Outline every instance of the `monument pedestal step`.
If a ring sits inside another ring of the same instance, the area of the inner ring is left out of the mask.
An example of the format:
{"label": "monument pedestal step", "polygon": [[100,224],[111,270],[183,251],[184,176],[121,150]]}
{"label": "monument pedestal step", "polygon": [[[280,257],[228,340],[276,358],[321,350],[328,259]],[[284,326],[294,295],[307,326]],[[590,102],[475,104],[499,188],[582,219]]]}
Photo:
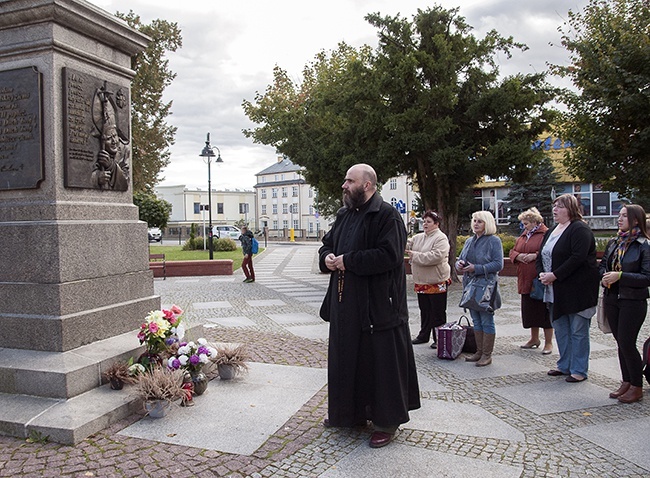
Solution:
{"label": "monument pedestal step", "polygon": [[133,386],[127,386],[119,391],[110,389],[110,385],[105,385],[66,400],[13,394],[0,394],[0,433],[21,438],[29,438],[30,434],[58,443],[74,445],[91,435],[132,414],[141,408],[141,402],[133,392]]}

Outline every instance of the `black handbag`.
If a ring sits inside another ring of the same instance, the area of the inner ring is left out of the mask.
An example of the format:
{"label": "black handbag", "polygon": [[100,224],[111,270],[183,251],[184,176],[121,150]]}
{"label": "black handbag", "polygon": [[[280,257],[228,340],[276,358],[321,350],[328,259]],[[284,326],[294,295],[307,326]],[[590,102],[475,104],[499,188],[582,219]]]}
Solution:
{"label": "black handbag", "polygon": [[[462,349],[462,352],[467,353],[476,353],[477,349],[476,340],[473,326],[466,315],[462,315],[456,323],[466,330],[466,335],[465,342]],[[461,323],[464,318],[467,324],[465,326]]]}
{"label": "black handbag", "polygon": [[530,297],[535,300],[541,301],[544,299],[545,287],[538,278],[534,278],[532,284],[531,292],[530,293]]}

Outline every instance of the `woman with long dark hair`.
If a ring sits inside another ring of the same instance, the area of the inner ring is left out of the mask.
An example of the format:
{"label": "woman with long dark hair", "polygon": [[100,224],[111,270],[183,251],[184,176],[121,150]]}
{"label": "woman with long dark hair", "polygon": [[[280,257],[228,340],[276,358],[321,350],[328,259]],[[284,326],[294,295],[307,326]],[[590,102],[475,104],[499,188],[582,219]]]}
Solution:
{"label": "woman with long dark hair", "polygon": [[618,218],[618,235],[608,243],[605,253],[601,261],[599,270],[604,292],[603,300],[606,317],[618,346],[618,355],[622,378],[621,386],[609,395],[623,403],[631,403],[641,400],[643,395],[642,384],[642,361],[637,346],[637,338],[646,316],[647,310],[648,286],[650,286],[650,246],[644,209],[638,205],[627,205],[621,209]]}

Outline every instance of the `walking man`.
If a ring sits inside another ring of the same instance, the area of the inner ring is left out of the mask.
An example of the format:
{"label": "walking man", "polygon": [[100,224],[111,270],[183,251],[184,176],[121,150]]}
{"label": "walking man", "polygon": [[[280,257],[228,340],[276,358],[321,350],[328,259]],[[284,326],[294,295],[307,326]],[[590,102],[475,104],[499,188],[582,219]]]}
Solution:
{"label": "walking man", "polygon": [[246,277],[243,282],[248,283],[255,281],[255,273],[253,267],[253,257],[252,248],[253,234],[246,226],[242,226],[239,238],[244,256],[242,263],[242,269]]}
{"label": "walking man", "polygon": [[374,448],[383,447],[391,442],[399,425],[409,420],[409,411],[420,407],[419,389],[408,322],[404,260],[406,233],[404,224],[396,209],[384,202],[376,191],[377,176],[373,168],[366,164],[357,164],[349,169],[342,186],[344,207],[339,210],[331,230],[323,237],[323,245],[319,251],[319,267],[322,272],[331,273],[328,291],[320,311],[321,318],[330,323],[328,359],[328,417],[323,424],[327,427],[349,427],[366,424],[371,419],[374,428],[369,445]]}

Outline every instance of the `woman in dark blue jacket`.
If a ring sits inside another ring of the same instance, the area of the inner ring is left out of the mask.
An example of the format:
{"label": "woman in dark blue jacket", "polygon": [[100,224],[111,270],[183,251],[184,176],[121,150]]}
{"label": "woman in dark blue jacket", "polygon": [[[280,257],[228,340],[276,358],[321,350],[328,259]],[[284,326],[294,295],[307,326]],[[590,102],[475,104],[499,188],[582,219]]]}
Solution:
{"label": "woman in dark blue jacket", "polygon": [[623,403],[631,403],[641,400],[643,395],[642,384],[642,360],[636,344],[638,335],[647,313],[648,286],[650,286],[650,245],[647,232],[645,211],[638,205],[627,205],[621,209],[618,219],[619,231],[616,238],[609,242],[600,264],[599,270],[604,291],[604,303],[605,313],[618,347],[618,355],[623,380],[619,389],[611,393],[609,398],[616,398]]}

